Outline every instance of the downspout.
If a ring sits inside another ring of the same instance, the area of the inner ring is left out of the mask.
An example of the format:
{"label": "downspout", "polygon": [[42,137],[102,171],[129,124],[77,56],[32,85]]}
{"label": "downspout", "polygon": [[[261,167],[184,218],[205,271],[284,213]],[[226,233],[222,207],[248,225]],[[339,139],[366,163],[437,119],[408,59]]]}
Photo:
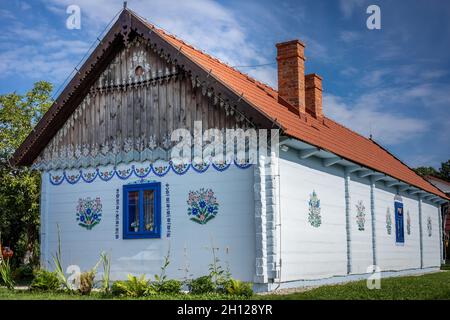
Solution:
{"label": "downspout", "polygon": [[371,179],[370,189],[371,205],[371,210],[372,238],[372,247],[373,253],[372,251],[373,265],[375,266],[377,265],[376,246],[376,219],[375,221],[376,216],[375,211],[375,180],[372,176]]}
{"label": "downspout", "polygon": [[444,263],[443,254],[443,238],[442,240],[443,233],[444,231],[442,222],[443,206],[439,205],[438,211],[439,229],[439,234],[440,252],[440,264],[442,264]]}
{"label": "downspout", "polygon": [[444,237],[442,244],[444,247],[442,251],[443,251],[444,259],[443,258],[444,265],[447,260],[447,246],[445,246],[445,244],[447,241],[447,232],[446,228],[448,215],[448,210],[449,210],[448,206],[448,202],[445,202],[442,206],[442,215],[444,218],[444,220],[442,222],[442,233]]}
{"label": "downspout", "polygon": [[419,202],[418,200],[419,206],[419,226],[420,244],[420,267],[422,270],[423,266],[423,240],[422,221],[422,197],[423,196],[419,195]]}
{"label": "downspout", "polygon": [[281,281],[282,269],[282,236],[281,211],[282,213],[281,206],[281,179],[279,158],[278,156],[277,163],[277,174],[276,176],[278,180],[277,186],[278,190],[277,195],[278,193],[278,221],[277,226],[279,229],[279,267],[278,284],[276,288],[275,287],[275,291],[279,289],[281,285],[282,279]]}
{"label": "downspout", "polygon": [[350,222],[351,206],[350,202],[351,202],[349,187],[350,189],[350,173],[348,169],[346,167],[345,172],[345,202],[346,224],[346,228],[347,256],[347,274],[351,274],[352,270],[351,259],[351,229]]}

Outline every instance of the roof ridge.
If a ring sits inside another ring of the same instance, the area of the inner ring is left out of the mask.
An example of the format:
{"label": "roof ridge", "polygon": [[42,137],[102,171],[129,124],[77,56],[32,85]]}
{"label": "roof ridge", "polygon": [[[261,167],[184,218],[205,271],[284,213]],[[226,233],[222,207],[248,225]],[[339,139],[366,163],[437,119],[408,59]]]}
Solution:
{"label": "roof ridge", "polygon": [[448,181],[439,177],[432,175],[427,175],[423,177],[427,177],[435,179],[447,184],[450,185],[450,181]]}
{"label": "roof ridge", "polygon": [[[231,70],[241,75],[249,78],[253,82],[261,85],[266,88],[259,88],[261,90],[267,93],[265,89],[268,89],[278,94],[277,90],[269,85],[257,79],[242,71],[233,67],[226,62],[221,60],[218,58],[206,52],[183,40],[174,34],[161,27],[156,25],[149,21],[144,17],[139,15],[135,11],[128,9],[131,12],[146,23],[150,25],[154,29],[155,29],[172,38],[180,42],[184,45],[196,51],[217,62],[225,66]],[[273,98],[276,100],[274,96]]]}

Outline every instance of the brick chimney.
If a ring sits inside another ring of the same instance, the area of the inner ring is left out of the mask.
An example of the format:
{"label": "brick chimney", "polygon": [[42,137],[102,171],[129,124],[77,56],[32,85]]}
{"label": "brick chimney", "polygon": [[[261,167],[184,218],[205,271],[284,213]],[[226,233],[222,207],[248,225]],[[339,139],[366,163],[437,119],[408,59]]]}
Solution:
{"label": "brick chimney", "polygon": [[304,51],[305,45],[297,40],[290,41],[276,44],[277,50],[278,76],[278,93],[281,98],[297,109],[298,109],[300,113],[305,113],[305,88],[304,65],[305,60]]}
{"label": "brick chimney", "polygon": [[305,94],[306,112],[307,112],[316,118],[323,118],[322,99],[322,79],[319,75],[315,74],[309,74],[305,76]]}

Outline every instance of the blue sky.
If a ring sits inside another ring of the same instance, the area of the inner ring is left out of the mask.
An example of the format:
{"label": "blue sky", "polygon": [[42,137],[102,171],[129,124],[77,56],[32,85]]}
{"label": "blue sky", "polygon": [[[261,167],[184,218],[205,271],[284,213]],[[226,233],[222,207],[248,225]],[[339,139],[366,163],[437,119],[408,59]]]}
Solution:
{"label": "blue sky", "polygon": [[[450,2],[438,0],[419,1],[407,0],[373,1],[357,0],[250,1],[228,0],[219,1],[197,0],[172,1],[168,0],[128,0],[128,6],[145,18],[203,50],[240,69],[276,88],[275,43],[296,38],[306,43],[306,73],[319,73],[324,79],[324,113],[367,137],[371,132],[374,138],[410,166],[429,165],[436,166],[450,158]],[[123,1],[94,0],[1,0],[0,5],[0,94],[14,91],[25,92],[37,80],[48,80],[58,87],[70,73],[114,15],[120,10]],[[67,17],[66,9],[71,3],[81,7],[81,30],[68,30],[65,25]],[[366,29],[367,7],[376,3],[381,9],[381,30]],[[257,67],[244,66],[264,65]]]}

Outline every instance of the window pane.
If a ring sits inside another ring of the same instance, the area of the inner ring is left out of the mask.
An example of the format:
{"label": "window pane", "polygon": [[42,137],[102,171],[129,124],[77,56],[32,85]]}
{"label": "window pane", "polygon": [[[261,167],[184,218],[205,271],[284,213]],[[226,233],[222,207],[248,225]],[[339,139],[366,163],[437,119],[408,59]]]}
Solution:
{"label": "window pane", "polygon": [[138,232],[139,230],[139,192],[137,191],[130,191],[128,194],[128,215],[129,213],[128,220],[129,224],[128,228],[129,232]]}
{"label": "window pane", "polygon": [[144,190],[144,231],[154,231],[154,190]]}

